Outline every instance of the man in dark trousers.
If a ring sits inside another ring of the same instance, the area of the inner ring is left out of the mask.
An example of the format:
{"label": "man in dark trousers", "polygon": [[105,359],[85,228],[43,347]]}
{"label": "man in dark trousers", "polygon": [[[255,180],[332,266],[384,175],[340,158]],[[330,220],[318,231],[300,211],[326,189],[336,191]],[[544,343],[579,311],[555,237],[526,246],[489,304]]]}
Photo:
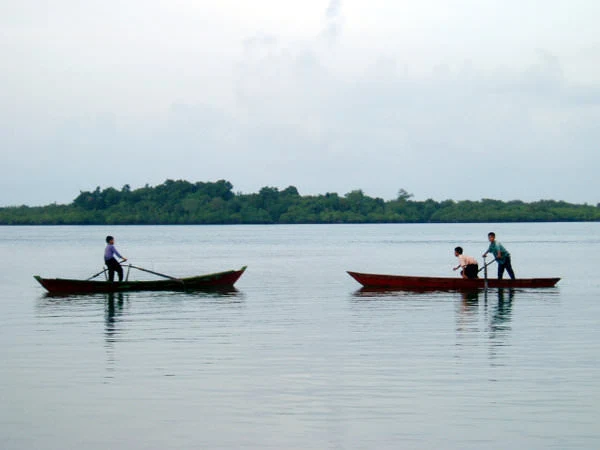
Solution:
{"label": "man in dark trousers", "polygon": [[108,268],[109,276],[109,281],[112,282],[114,281],[114,276],[115,272],[117,273],[119,278],[120,283],[123,279],[123,270],[120,264],[115,257],[116,256],[122,259],[122,262],[128,260],[120,254],[117,250],[114,245],[114,238],[111,236],[107,236],[106,239],[107,246],[106,246],[104,254],[104,262]]}
{"label": "man in dark trousers", "polygon": [[504,271],[506,270],[511,279],[515,279],[514,271],[512,267],[510,253],[505,249],[503,245],[496,241],[496,237],[494,232],[490,232],[488,235],[488,239],[490,243],[488,250],[483,254],[484,259],[490,252],[494,257],[498,264],[498,279],[502,279]]}

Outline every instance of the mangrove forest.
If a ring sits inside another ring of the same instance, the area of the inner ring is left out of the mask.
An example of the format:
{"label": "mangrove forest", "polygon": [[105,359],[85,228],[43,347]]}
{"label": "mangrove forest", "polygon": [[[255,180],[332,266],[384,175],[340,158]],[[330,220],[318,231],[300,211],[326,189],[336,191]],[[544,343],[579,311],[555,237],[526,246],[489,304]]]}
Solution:
{"label": "mangrove forest", "polygon": [[127,184],[119,190],[112,187],[81,192],[70,204],[54,204],[43,206],[12,206],[0,208],[0,225],[61,225],[220,224],[331,224],[354,223],[460,223],[600,221],[600,205],[575,204],[553,200],[541,200],[527,203],[519,200],[505,201],[490,199],[456,201],[452,200],[437,201],[430,199],[419,201],[413,200],[413,195],[401,188],[396,199],[386,201],[365,195],[362,190],[354,190],[343,195],[328,193],[317,195],[300,195],[296,187],[290,186],[282,190],[275,187],[262,187],[258,193],[235,193],[231,183],[224,180],[213,182],[190,182],[183,180],[167,180],[163,184],[133,189]]}

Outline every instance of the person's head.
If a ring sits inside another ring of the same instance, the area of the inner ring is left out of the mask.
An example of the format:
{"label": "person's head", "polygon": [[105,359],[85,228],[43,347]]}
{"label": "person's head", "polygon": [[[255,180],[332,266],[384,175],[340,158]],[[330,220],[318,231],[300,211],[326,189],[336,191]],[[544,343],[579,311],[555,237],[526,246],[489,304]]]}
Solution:
{"label": "person's head", "polygon": [[113,236],[107,236],[106,239],[106,243],[108,244],[112,244],[114,243],[114,239]]}
{"label": "person's head", "polygon": [[495,240],[495,233],[493,232],[489,232],[488,235],[488,239],[491,243],[492,242]]}
{"label": "person's head", "polygon": [[463,254],[463,250],[462,247],[458,246],[459,247],[455,247],[454,252],[455,250],[455,256],[458,256]]}

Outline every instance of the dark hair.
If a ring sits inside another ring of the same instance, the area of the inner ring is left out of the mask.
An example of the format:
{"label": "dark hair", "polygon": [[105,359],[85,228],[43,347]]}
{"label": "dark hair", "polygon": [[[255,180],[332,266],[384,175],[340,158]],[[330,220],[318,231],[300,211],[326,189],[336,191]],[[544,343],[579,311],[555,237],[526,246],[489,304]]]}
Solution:
{"label": "dark hair", "polygon": [[495,237],[495,233],[493,232],[489,232],[488,235],[488,237],[491,236]]}
{"label": "dark hair", "polygon": [[106,237],[106,242],[108,243],[115,238],[112,237],[114,236],[110,236],[110,235]]}
{"label": "dark hair", "polygon": [[457,254],[462,254],[463,252],[463,251],[462,247],[458,246],[459,247],[455,247],[455,252],[459,253]]}

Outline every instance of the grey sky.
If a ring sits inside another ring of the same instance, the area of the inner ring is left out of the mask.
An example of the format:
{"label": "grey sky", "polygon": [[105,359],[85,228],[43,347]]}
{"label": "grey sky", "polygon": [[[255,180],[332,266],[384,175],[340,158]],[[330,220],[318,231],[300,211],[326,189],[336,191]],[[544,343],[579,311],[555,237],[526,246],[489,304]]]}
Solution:
{"label": "grey sky", "polygon": [[392,199],[401,187],[415,194],[415,199],[558,199],[581,203],[600,203],[599,154],[596,147],[600,141],[600,1],[424,0],[417,2],[382,0],[307,0],[299,2],[265,0],[208,2],[197,0],[56,0],[52,2],[0,0],[0,144],[3,160],[0,184],[0,205],[68,203],[83,189],[161,184],[167,178],[194,181],[230,180],[235,191],[254,192],[264,186],[296,186],[302,195],[363,189],[366,194]]}

